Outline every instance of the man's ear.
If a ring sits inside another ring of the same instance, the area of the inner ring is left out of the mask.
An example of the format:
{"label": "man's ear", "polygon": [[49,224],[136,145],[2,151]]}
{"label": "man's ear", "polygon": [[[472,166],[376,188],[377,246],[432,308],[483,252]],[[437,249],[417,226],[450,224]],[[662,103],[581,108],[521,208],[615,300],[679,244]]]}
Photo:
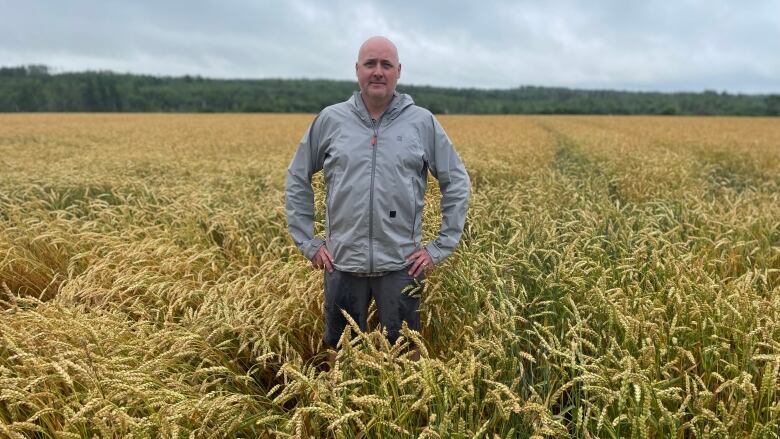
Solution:
{"label": "man's ear", "polygon": [[400,79],[401,73],[401,69],[402,65],[399,61],[398,70],[398,76]]}

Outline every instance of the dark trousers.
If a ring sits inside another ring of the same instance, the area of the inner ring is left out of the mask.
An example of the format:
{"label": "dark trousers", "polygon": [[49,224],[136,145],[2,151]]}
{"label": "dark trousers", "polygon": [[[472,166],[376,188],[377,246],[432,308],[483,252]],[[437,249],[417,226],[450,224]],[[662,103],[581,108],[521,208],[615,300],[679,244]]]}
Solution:
{"label": "dark trousers", "polygon": [[362,331],[366,331],[369,305],[372,298],[375,300],[380,324],[386,329],[389,342],[393,345],[398,338],[402,322],[405,321],[410,329],[420,331],[420,321],[418,310],[424,282],[424,275],[415,278],[408,274],[408,268],[375,277],[363,277],[335,270],[331,274],[325,270],[325,331],[324,342],[331,347],[336,347],[344,329],[348,323],[341,310],[346,311]]}

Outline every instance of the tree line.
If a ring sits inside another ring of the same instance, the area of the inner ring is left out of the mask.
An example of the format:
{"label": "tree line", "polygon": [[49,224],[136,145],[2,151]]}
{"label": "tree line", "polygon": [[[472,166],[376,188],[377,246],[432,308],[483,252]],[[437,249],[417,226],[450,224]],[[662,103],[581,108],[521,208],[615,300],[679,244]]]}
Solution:
{"label": "tree line", "polygon": [[[196,76],[166,77],[98,71],[53,74],[46,65],[30,65],[15,67],[0,67],[0,112],[299,112],[316,113],[326,106],[345,100],[357,87],[354,81],[294,79],[209,79]],[[399,84],[398,90],[412,95],[416,103],[438,114],[580,114],[719,115],[780,116],[780,94],[734,94],[713,91],[668,93],[570,89],[566,88],[527,86],[502,90],[464,89],[405,85]]]}

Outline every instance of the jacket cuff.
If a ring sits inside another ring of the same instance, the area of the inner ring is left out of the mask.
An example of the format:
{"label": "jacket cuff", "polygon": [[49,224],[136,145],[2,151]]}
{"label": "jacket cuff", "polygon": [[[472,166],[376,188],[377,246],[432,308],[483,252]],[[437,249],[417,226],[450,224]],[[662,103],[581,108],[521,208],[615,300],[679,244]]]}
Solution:
{"label": "jacket cuff", "polygon": [[435,242],[429,242],[425,247],[426,251],[430,254],[434,264],[437,264],[446,258],[447,254],[436,245]]}
{"label": "jacket cuff", "polygon": [[305,242],[301,246],[301,250],[307,259],[312,260],[321,247],[325,241],[319,237],[314,238]]}

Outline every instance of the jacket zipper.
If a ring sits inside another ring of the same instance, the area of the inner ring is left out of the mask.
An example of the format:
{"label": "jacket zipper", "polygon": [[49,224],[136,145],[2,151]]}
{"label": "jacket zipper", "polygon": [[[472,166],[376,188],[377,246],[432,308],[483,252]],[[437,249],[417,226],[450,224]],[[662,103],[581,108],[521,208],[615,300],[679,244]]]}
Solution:
{"label": "jacket zipper", "polygon": [[374,273],[373,239],[373,222],[374,200],[375,171],[377,146],[378,142],[378,126],[381,121],[383,115],[381,115],[377,121],[372,120],[373,135],[370,142],[372,149],[372,166],[371,171],[370,194],[369,219],[369,268],[370,273]]}
{"label": "jacket zipper", "polygon": [[412,199],[414,215],[412,224],[411,239],[413,243],[416,251],[417,247],[417,243],[415,239],[416,225],[417,214],[416,203],[417,192],[414,183],[413,178],[410,178],[410,182],[412,186],[413,192],[413,197]]}

